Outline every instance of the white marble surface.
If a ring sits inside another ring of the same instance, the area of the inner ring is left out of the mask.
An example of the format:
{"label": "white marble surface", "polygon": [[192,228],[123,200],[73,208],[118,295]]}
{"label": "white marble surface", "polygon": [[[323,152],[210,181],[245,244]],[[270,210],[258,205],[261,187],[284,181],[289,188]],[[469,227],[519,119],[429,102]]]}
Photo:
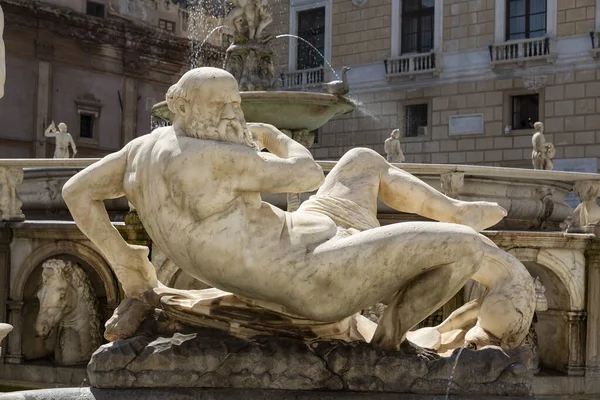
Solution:
{"label": "white marble surface", "polygon": [[[101,200],[125,195],[135,207],[151,239],[174,263],[191,276],[221,290],[258,302],[261,307],[280,310],[309,320],[330,322],[344,319],[384,299],[392,298],[371,341],[382,348],[393,349],[405,344],[405,332],[449,300],[483,264],[500,264],[517,275],[524,266],[487,244],[477,232],[499,222],[507,212],[495,203],[459,201],[448,197],[404,171],[394,167],[373,150],[357,148],[346,153],[326,177],[307,149],[268,124],[245,124],[236,80],[222,69],[202,68],[187,72],[167,93],[168,107],[175,115],[172,127],[161,128],[132,142],[71,178],[63,187],[63,197],[80,229],[108,259],[128,296],[160,289],[155,269],[148,259],[148,248],[127,244],[111,224]],[[298,193],[319,190],[295,212],[289,214],[261,200],[260,193]],[[395,209],[441,221],[401,223],[380,227],[376,217],[378,199]],[[512,317],[515,298],[489,307],[503,310]],[[477,325],[486,334],[499,335],[491,317],[486,325]],[[498,338],[510,348],[516,343],[506,338],[521,335],[520,330]],[[521,326],[528,313],[521,315],[517,326]],[[488,307],[483,300],[480,318]],[[525,291],[523,301],[533,294]],[[266,147],[270,153],[256,152]]]}
{"label": "white marble surface", "polygon": [[[0,323],[0,344],[1,345],[3,340],[13,329],[14,328],[10,325],[5,323]],[[2,354],[2,347],[0,346],[0,357]]]}

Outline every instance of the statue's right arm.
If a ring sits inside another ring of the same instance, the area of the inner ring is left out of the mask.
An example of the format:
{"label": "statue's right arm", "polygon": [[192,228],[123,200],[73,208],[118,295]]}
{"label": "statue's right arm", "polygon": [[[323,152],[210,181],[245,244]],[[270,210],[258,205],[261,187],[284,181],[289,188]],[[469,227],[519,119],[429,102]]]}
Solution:
{"label": "statue's right arm", "polygon": [[126,145],[122,150],[107,156],[86,168],[67,181],[62,190],[63,197],[78,227],[109,261],[128,296],[134,296],[157,286],[157,279],[155,270],[147,257],[149,248],[142,246],[133,246],[128,244],[112,224],[102,200],[118,198],[124,195],[123,185],[129,149]]}
{"label": "statue's right arm", "polygon": [[45,137],[56,137],[57,135],[56,131],[53,130],[54,124],[51,124],[44,132]]}
{"label": "statue's right arm", "polygon": [[243,175],[251,177],[253,179],[241,179],[240,183],[242,190],[276,193],[296,193],[316,190],[324,182],[324,175],[322,169],[314,160],[309,150],[284,134],[273,126],[268,124],[253,123],[248,125],[251,132],[270,153],[256,153],[247,155],[245,164],[241,165]]}

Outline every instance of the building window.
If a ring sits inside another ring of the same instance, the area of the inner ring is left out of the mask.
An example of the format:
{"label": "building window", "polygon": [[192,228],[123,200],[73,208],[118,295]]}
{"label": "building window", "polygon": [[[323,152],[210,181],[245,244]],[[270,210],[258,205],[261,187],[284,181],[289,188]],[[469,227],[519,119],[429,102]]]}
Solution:
{"label": "building window", "polygon": [[174,22],[165,20],[159,19],[159,28],[170,32],[174,32],[175,30],[175,24]]}
{"label": "building window", "polygon": [[99,3],[90,1],[87,1],[86,8],[86,14],[89,15],[97,17],[104,18],[105,14],[105,8],[104,4]]}
{"label": "building window", "polygon": [[305,40],[299,39],[297,47],[296,70],[301,70],[305,69],[322,67],[324,63],[325,41],[325,7],[317,8],[298,12],[297,17],[297,35]]}
{"label": "building window", "polygon": [[422,136],[427,134],[428,118],[428,104],[415,104],[406,106],[404,115],[405,119],[405,137],[411,137]]}
{"label": "building window", "polygon": [[546,34],[546,26],[547,0],[507,0],[506,27],[506,40],[514,40],[541,37]]}
{"label": "building window", "polygon": [[531,94],[527,95],[512,96],[512,129],[532,129],[534,124],[539,118],[539,94]]}
{"label": "building window", "polygon": [[80,128],[79,137],[83,138],[94,139],[93,131],[94,133],[94,128],[95,116],[90,114],[80,114]]}
{"label": "building window", "polygon": [[433,48],[434,43],[434,18],[435,0],[406,0],[402,2],[402,19],[401,23],[402,29],[402,35],[401,48],[402,54],[430,52]]}

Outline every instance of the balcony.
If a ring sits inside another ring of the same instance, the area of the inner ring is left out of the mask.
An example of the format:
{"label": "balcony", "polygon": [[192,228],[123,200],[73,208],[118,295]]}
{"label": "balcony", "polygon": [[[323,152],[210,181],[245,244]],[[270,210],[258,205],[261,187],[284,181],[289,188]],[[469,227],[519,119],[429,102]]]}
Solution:
{"label": "balcony", "polygon": [[319,68],[314,68],[288,72],[280,74],[282,82],[281,87],[282,90],[302,91],[319,88],[324,81],[324,67],[317,67]]}
{"label": "balcony", "polygon": [[437,76],[439,73],[436,62],[436,52],[431,52],[429,53],[421,53],[405,55],[384,60],[384,62],[386,73],[386,79],[390,80],[394,78],[400,78],[404,77],[410,79],[416,79],[417,76]]}
{"label": "balcony", "polygon": [[553,63],[556,56],[552,50],[552,41],[548,36],[539,38],[516,40],[509,41],[498,44],[493,44],[489,46],[490,57],[492,68],[501,65],[506,65],[515,64],[520,67],[524,67],[526,64]]}
{"label": "balcony", "polygon": [[591,53],[593,58],[597,60],[600,56],[600,31],[592,31],[591,33],[590,31],[590,36],[592,43],[592,48]]}

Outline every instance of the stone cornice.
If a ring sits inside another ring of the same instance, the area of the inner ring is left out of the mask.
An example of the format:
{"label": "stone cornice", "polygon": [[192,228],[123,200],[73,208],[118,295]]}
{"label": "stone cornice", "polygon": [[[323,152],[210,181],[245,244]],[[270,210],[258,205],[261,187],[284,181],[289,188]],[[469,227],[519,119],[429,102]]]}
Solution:
{"label": "stone cornice", "polygon": [[499,246],[503,248],[518,248],[522,247],[543,249],[550,248],[555,248],[573,250],[584,250],[590,243],[594,239],[594,235],[590,234],[579,234],[556,232],[521,231],[486,231],[481,232]]}

